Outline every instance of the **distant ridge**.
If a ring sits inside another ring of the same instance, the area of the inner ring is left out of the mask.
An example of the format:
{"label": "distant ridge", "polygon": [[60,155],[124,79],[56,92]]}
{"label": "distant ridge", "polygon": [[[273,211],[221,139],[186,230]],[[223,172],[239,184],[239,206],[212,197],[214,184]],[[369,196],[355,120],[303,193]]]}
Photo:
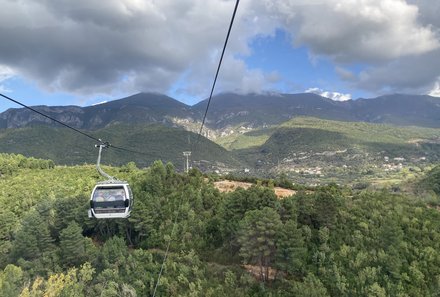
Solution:
{"label": "distant ridge", "polygon": [[[371,99],[362,99],[339,102],[310,93],[294,94],[252,94],[244,95],[229,93],[225,93],[214,96],[208,113],[206,127],[212,130],[220,130],[241,125],[252,129],[272,125],[277,125],[298,116],[310,116],[323,119],[345,121],[354,121],[391,124],[405,126],[440,127],[440,98],[433,97],[426,95],[408,95],[398,94],[382,96]],[[192,106],[187,105],[165,95],[153,93],[140,93],[135,95],[97,105],[85,107],[71,106],[40,106],[34,107],[76,128],[91,130],[103,128],[115,123],[134,124],[162,124],[168,126],[180,126],[192,131],[196,131],[195,127],[200,121],[207,104],[206,99]],[[14,128],[30,126],[37,124],[52,124],[46,119],[22,108],[13,108],[0,114],[0,128]]]}
{"label": "distant ridge", "polygon": [[[276,171],[299,172],[319,172],[321,168],[335,166],[343,168],[363,168],[364,164],[389,165],[386,160],[404,160],[415,165],[439,162],[440,153],[440,99],[428,96],[392,95],[341,102],[333,101],[315,94],[221,94],[214,97],[208,115],[208,120],[198,149],[194,149],[194,144],[206,104],[205,100],[191,107],[163,94],[141,93],[129,97],[89,107],[67,106],[40,106],[34,107],[63,122],[109,141],[114,145],[131,148],[147,155],[140,155],[110,151],[106,155],[106,161],[118,166],[133,161],[140,166],[147,166],[155,160],[171,161],[180,169],[183,165],[183,151],[192,150],[193,165],[199,168],[224,173],[233,170],[254,170],[263,176]],[[96,156],[95,143],[53,123],[25,109],[8,109],[0,115],[0,152],[19,153],[29,156],[52,159],[58,164],[73,164],[94,163]]]}
{"label": "distant ridge", "polygon": [[[212,101],[208,117],[208,126],[215,128],[222,128],[229,125],[234,125],[244,123],[256,127],[263,125],[272,125],[281,123],[290,119],[296,116],[311,116],[329,119],[355,121],[355,117],[349,113],[350,106],[341,102],[337,102],[332,100],[312,93],[294,94],[258,94],[242,95],[227,93],[216,96]],[[200,113],[207,103],[203,101],[191,107],[196,111]]]}
{"label": "distant ridge", "polygon": [[[399,94],[387,95],[369,99],[350,100],[341,102],[332,100],[312,93],[292,94],[259,94],[241,95],[228,93],[216,96],[212,102],[208,118],[209,122],[208,126],[219,128],[229,125],[244,123],[256,126],[264,124],[278,124],[297,116],[309,116],[331,120],[354,121],[389,124],[407,126],[440,127],[440,98],[424,95],[409,95]],[[205,100],[193,106],[193,109],[199,112],[206,105]]]}
{"label": "distant ridge", "polygon": [[[36,106],[35,108],[65,123],[81,129],[91,130],[103,128],[113,123],[124,123],[128,124],[139,123],[162,123],[172,125],[172,123],[169,119],[175,117],[181,118],[191,116],[192,113],[190,107],[176,100],[165,95],[152,93],[140,93],[128,97],[96,105],[86,107],[70,106]],[[0,114],[0,128],[15,128],[38,124],[53,124],[48,120],[30,111],[23,108],[12,108]]]}
{"label": "distant ridge", "polygon": [[387,123],[397,125],[409,125],[440,128],[440,98],[424,95],[414,95],[394,94],[381,96],[373,99],[362,99],[351,101],[352,110],[357,120],[360,121],[376,123]]}

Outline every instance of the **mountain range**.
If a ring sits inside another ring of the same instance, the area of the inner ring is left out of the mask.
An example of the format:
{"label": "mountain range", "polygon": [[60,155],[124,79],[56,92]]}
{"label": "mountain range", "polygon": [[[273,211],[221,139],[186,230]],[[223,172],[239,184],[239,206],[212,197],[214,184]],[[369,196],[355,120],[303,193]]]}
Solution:
{"label": "mountain range", "polygon": [[[126,152],[110,152],[108,156],[111,164],[120,165],[132,160],[143,167],[158,159],[174,162],[179,169],[183,163],[182,151],[193,150],[192,160],[198,160],[200,166],[210,164],[211,168],[221,168],[225,170],[248,167],[265,171],[288,164],[290,169],[300,165],[319,166],[329,162],[340,166],[379,160],[388,157],[415,159],[427,158],[434,162],[440,157],[440,98],[428,96],[418,96],[395,94],[369,99],[361,99],[338,102],[311,93],[297,94],[253,94],[243,95],[228,93],[218,95],[212,98],[203,134],[208,138],[196,136],[207,105],[207,99],[192,106],[187,105],[165,95],[152,93],[141,93],[125,98],[89,107],[69,106],[35,106],[34,108],[73,127],[87,131],[116,145],[148,153],[135,156]],[[23,108],[12,108],[0,114],[0,151],[19,153],[29,156],[49,158],[60,164],[93,163],[96,156],[91,142],[31,111]]]}
{"label": "mountain range", "polygon": [[[325,119],[345,121],[355,121],[409,126],[440,127],[440,98],[423,95],[404,95],[398,94],[382,96],[370,99],[361,99],[338,102],[312,93],[294,94],[252,94],[244,95],[225,93],[213,97],[209,110],[206,123],[207,129],[220,130],[238,125],[253,128],[279,124],[297,116],[310,116]],[[150,93],[140,93],[126,98],[86,107],[70,106],[35,106],[34,108],[76,128],[88,130],[103,128],[112,123],[154,123],[191,128],[191,124],[200,123],[207,104],[207,99],[192,106],[187,105],[165,95]],[[42,123],[55,125],[47,119],[24,108],[12,108],[0,114],[0,128],[15,128]]]}

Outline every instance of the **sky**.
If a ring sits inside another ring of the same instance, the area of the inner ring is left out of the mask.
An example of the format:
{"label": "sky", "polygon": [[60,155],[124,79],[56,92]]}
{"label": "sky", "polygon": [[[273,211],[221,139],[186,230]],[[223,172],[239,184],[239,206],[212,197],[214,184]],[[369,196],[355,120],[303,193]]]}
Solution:
{"label": "sky", "polygon": [[[208,97],[236,0],[56,0],[0,0],[0,92],[29,105],[92,105],[142,92],[154,92],[163,93],[190,105]],[[220,73],[215,92],[260,93],[293,93],[312,92],[339,101],[361,98],[371,98],[390,93],[425,94],[440,97],[440,1],[414,0],[241,0]],[[16,105],[0,98],[0,112]]]}

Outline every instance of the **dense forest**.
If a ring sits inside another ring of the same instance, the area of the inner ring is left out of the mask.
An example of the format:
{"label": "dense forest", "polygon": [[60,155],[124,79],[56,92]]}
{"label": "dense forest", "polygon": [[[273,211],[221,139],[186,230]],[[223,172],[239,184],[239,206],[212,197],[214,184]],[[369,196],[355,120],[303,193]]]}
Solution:
{"label": "dense forest", "polygon": [[[435,199],[426,202],[417,195],[397,194],[385,189],[379,192],[363,191],[332,185],[297,191],[295,195],[282,199],[276,197],[272,188],[276,182],[258,183],[246,190],[241,189],[228,193],[220,193],[213,185],[213,177],[203,175],[195,169],[186,174],[177,173],[172,164],[157,162],[145,169],[138,169],[133,162],[121,167],[106,167],[109,173],[130,182],[135,198],[134,208],[130,218],[123,220],[97,220],[86,217],[91,189],[99,177],[93,166],[55,166],[52,161],[24,157],[20,155],[0,154],[0,296],[152,296],[168,245],[169,251],[155,296],[437,296],[440,292],[440,215]],[[439,168],[435,168],[419,185],[436,195],[440,194]]]}

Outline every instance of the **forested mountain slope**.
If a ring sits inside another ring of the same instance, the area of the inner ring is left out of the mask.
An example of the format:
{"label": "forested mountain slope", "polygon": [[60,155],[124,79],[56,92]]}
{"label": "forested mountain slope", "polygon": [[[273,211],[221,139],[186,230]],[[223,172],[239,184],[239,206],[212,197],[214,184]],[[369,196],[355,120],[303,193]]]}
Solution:
{"label": "forested mountain slope", "polygon": [[325,120],[306,117],[299,117],[274,127],[261,129],[222,139],[223,145],[253,166],[268,170],[277,166],[281,166],[287,171],[303,166],[318,166],[323,167],[340,166],[355,166],[370,163],[379,166],[396,160],[413,164],[424,163],[437,163],[440,159],[440,129],[413,127],[400,127],[388,125],[357,122],[348,122]]}
{"label": "forested mountain slope", "polygon": [[194,169],[187,176],[176,173],[171,164],[154,163],[149,169],[139,170],[131,163],[119,168],[106,168],[109,173],[130,182],[136,200],[131,218],[124,220],[91,220],[87,218],[90,191],[99,177],[92,166],[54,167],[52,162],[13,155],[0,155],[0,238],[0,296],[94,296],[152,296],[166,247],[170,240],[170,251],[157,292],[157,296],[304,296],[304,291],[313,296],[431,296],[440,290],[438,280],[440,276],[440,212],[417,197],[392,194],[385,190],[378,192],[354,192],[346,188],[330,185],[282,199],[277,198],[271,189],[260,185],[227,193],[219,193],[208,179]]}
{"label": "forested mountain slope", "polygon": [[[173,128],[160,125],[140,125],[114,124],[102,129],[91,131],[91,135],[109,142],[113,145],[134,151],[130,152],[112,149],[106,150],[103,155],[103,164],[121,165],[133,161],[140,167],[149,166],[153,161],[161,159],[165,162],[174,162],[178,168],[182,169],[184,161],[182,151],[194,150],[193,157],[197,160],[208,160],[207,169],[218,166],[240,167],[240,162],[229,152],[220,146],[203,137],[199,137],[195,134],[182,129]],[[52,159],[58,164],[92,164],[96,162],[97,154],[94,141],[66,128],[43,126],[39,126],[10,129],[0,129],[0,152],[19,153],[29,156]]]}

